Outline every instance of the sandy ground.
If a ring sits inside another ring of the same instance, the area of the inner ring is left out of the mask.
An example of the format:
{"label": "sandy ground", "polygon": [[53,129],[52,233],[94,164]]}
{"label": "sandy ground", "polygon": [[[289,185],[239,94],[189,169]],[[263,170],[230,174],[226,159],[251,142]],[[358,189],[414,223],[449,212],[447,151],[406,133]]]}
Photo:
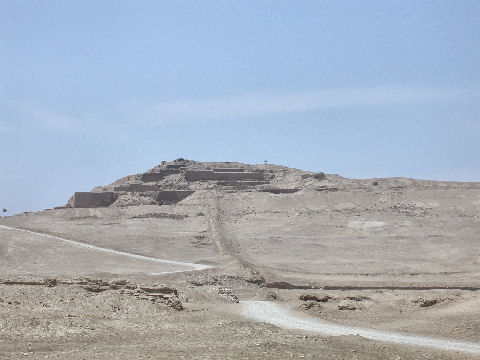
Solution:
{"label": "sandy ground", "polygon": [[[275,359],[279,358],[346,359],[462,359],[480,358],[473,353],[374,340],[354,335],[332,336],[309,329],[300,329],[242,315],[242,301],[269,301],[310,321],[328,321],[336,324],[436,338],[445,338],[480,344],[480,238],[480,184],[426,182],[403,179],[354,180],[332,177],[317,183],[300,180],[296,170],[288,170],[271,181],[288,188],[298,186],[301,190],[291,194],[205,189],[175,205],[144,205],[88,209],[57,209],[0,219],[0,224],[29,230],[114,250],[109,252],[30,233],[0,228],[0,358],[122,358]],[[140,256],[213,267],[205,270],[162,274],[171,271],[192,270],[187,264],[148,261]],[[118,252],[141,255],[137,257],[124,256]]]}
{"label": "sandy ground", "polygon": [[404,345],[408,345],[468,353],[480,355],[480,343],[468,342],[449,339],[436,338],[414,335],[409,335],[396,332],[372,329],[355,326],[348,326],[309,318],[298,312],[293,311],[281,306],[277,302],[267,301],[246,301],[241,303],[242,309],[242,314],[246,317],[261,322],[269,323],[282,328],[307,331],[333,336],[340,336],[353,335],[368,339],[384,342]]}

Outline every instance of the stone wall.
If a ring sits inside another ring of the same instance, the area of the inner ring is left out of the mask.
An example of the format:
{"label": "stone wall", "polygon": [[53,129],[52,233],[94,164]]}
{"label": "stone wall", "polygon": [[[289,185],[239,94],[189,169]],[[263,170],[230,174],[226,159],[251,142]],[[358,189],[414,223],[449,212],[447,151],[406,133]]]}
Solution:
{"label": "stone wall", "polygon": [[216,172],[245,172],[246,169],[242,168],[214,168],[213,171]]}
{"label": "stone wall", "polygon": [[138,192],[155,191],[159,191],[159,187],[157,186],[148,185],[140,184],[130,184],[126,186],[124,186],[114,187],[113,191],[117,191],[124,192],[122,191],[131,192]]}
{"label": "stone wall", "polygon": [[247,188],[256,186],[269,184],[269,182],[267,181],[221,181],[217,183],[220,186],[226,186],[236,188]]}
{"label": "stone wall", "polygon": [[230,181],[239,180],[264,180],[264,173],[250,172],[216,172],[208,170],[190,170],[185,172],[185,179],[188,181],[216,180]]}
{"label": "stone wall", "polygon": [[[83,208],[108,207],[116,201],[120,193],[108,192],[75,192],[73,196],[68,200],[68,207]],[[194,193],[194,191],[180,190],[175,190],[171,191],[158,191],[158,194],[155,200],[160,204],[168,205],[169,204],[174,204],[184,199]],[[139,184],[131,184],[135,186]]]}
{"label": "stone wall", "polygon": [[163,180],[164,177],[169,175],[182,173],[179,169],[167,169],[165,170],[160,170],[157,172],[150,173],[146,173],[142,174],[142,176],[141,181],[146,182],[154,182]]}
{"label": "stone wall", "polygon": [[165,167],[168,169],[182,169],[186,168],[186,165],[184,164],[169,164]]}
{"label": "stone wall", "polygon": [[227,172],[225,173],[214,173],[215,175],[215,179],[218,180],[264,180],[265,178],[264,174],[263,173],[251,172],[240,172],[234,173]]}
{"label": "stone wall", "polygon": [[293,188],[287,189],[289,188],[284,189],[274,188],[271,188],[267,189],[263,189],[259,191],[266,192],[267,192],[275,194],[279,194],[294,193],[300,190],[298,189]]}
{"label": "stone wall", "polygon": [[69,206],[79,208],[105,207],[110,206],[116,199],[116,195],[112,192],[100,192],[96,193],[90,192],[75,192],[68,202]]}
{"label": "stone wall", "polygon": [[209,170],[187,170],[185,173],[185,179],[188,181],[213,180],[215,180],[214,173],[213,171]]}
{"label": "stone wall", "polygon": [[173,204],[178,202],[184,199],[194,193],[194,191],[181,190],[177,190],[175,191],[160,191],[156,199],[156,201],[160,204]]}

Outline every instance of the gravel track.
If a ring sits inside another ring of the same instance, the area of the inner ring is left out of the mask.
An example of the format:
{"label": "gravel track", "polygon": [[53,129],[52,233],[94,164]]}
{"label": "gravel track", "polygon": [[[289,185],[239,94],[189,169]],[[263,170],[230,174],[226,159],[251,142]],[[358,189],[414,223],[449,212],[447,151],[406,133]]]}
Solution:
{"label": "gravel track", "polygon": [[190,270],[180,270],[157,273],[155,275],[159,274],[163,274],[179,272],[200,270],[204,270],[213,267],[205,264],[199,264],[175,261],[162,259],[141,255],[135,254],[102,247],[85,243],[67,239],[60,237],[42,233],[23,229],[0,225],[0,229],[3,229],[16,231],[20,231],[41,236],[50,238],[64,242],[70,244],[97,251],[124,256],[147,261],[173,265],[180,266],[190,267]]}
{"label": "gravel track", "polygon": [[336,324],[314,319],[305,318],[286,308],[285,308],[274,302],[266,301],[243,301],[239,303],[242,307],[242,315],[250,319],[271,324],[286,329],[292,329],[320,333],[326,335],[337,336],[356,335],[373,340],[407,345],[428,347],[442,350],[455,351],[474,354],[480,354],[480,343],[466,342],[450,339],[433,338],[413,335],[409,335],[393,332]]}

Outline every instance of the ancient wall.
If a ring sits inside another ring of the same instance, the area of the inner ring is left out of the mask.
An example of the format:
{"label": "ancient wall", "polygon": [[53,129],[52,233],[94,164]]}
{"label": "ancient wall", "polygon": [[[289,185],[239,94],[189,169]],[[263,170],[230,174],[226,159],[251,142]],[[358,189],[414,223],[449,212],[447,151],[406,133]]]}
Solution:
{"label": "ancient wall", "polygon": [[275,188],[272,188],[268,189],[263,189],[259,191],[266,192],[267,192],[275,194],[279,194],[294,193],[300,190],[298,189],[292,188],[288,189],[288,188],[283,189]]}
{"label": "ancient wall", "polygon": [[333,187],[321,186],[323,187],[315,188],[316,191],[323,192],[337,192],[339,189],[335,187]]}
{"label": "ancient wall", "polygon": [[88,192],[75,192],[73,196],[69,199],[69,204],[71,207],[82,208],[101,207],[105,207],[111,205],[115,201],[116,197],[113,192],[100,192],[96,193]]}
{"label": "ancient wall", "polygon": [[179,169],[167,169],[165,170],[160,170],[157,172],[150,173],[146,173],[142,174],[142,176],[141,181],[146,182],[154,182],[163,180],[164,177],[169,175],[182,173]]}
{"label": "ancient wall", "polygon": [[160,191],[156,199],[159,204],[173,204],[178,202],[184,199],[194,193],[194,191],[181,190],[178,190],[174,191]]}
{"label": "ancient wall", "polygon": [[243,172],[247,169],[241,168],[214,168],[213,171],[216,172]]}
{"label": "ancient wall", "polygon": [[185,173],[185,179],[188,181],[213,180],[215,180],[214,173],[213,171],[209,170],[187,170]]}
{"label": "ancient wall", "polygon": [[264,174],[255,172],[216,172],[208,170],[191,170],[185,172],[185,179],[188,181],[214,180],[232,181],[237,180],[264,180]]}
{"label": "ancient wall", "polygon": [[165,167],[168,169],[183,169],[187,166],[184,164],[170,164]]}
{"label": "ancient wall", "polygon": [[114,187],[114,191],[138,192],[155,191],[159,191],[159,187],[157,186],[148,185],[140,184],[130,184],[126,186],[124,186]]}
{"label": "ancient wall", "polygon": [[269,183],[268,181],[221,181],[217,183],[220,186],[227,186],[237,188],[246,188],[261,185],[265,185]]}
{"label": "ancient wall", "polygon": [[216,179],[217,180],[264,180],[264,177],[265,178],[263,173],[251,172],[238,172],[236,173],[215,173]]}

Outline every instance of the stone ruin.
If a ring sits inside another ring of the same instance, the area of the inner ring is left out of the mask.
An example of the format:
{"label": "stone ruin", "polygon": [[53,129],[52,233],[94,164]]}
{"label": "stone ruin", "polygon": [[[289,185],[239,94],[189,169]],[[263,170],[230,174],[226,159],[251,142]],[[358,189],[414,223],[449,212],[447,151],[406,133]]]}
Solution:
{"label": "stone ruin", "polygon": [[[246,165],[237,163],[201,163],[182,159],[178,159],[171,163],[164,162],[160,165],[145,173],[134,175],[121,179],[109,186],[96,188],[91,192],[75,192],[68,202],[67,207],[84,208],[106,207],[111,205],[121,198],[115,206],[126,206],[121,201],[127,197],[127,203],[136,196],[152,199],[152,204],[168,205],[178,203],[200,189],[204,190],[219,189],[226,191],[244,190],[249,191],[260,191],[275,194],[288,194],[298,192],[298,188],[273,188],[270,182],[275,175],[272,171],[268,171],[257,166]],[[228,165],[233,164],[237,167],[220,167],[224,164]],[[128,194],[132,194],[130,198]]]}
{"label": "stone ruin", "polygon": [[69,207],[81,208],[104,207],[109,206],[115,202],[116,198],[114,192],[75,192],[73,196],[69,199],[68,204]]}
{"label": "stone ruin", "polygon": [[255,180],[265,180],[265,176],[262,172],[228,171],[202,170],[187,170],[185,173],[185,179],[188,181],[204,181],[215,180],[232,181]]}
{"label": "stone ruin", "polygon": [[[75,192],[68,202],[68,207],[83,208],[107,207],[113,204],[122,193],[120,192]],[[168,205],[177,203],[194,193],[194,191],[184,190],[175,190],[171,191],[156,191],[153,196],[157,203],[163,205]],[[125,192],[138,192],[133,190],[128,190]]]}

